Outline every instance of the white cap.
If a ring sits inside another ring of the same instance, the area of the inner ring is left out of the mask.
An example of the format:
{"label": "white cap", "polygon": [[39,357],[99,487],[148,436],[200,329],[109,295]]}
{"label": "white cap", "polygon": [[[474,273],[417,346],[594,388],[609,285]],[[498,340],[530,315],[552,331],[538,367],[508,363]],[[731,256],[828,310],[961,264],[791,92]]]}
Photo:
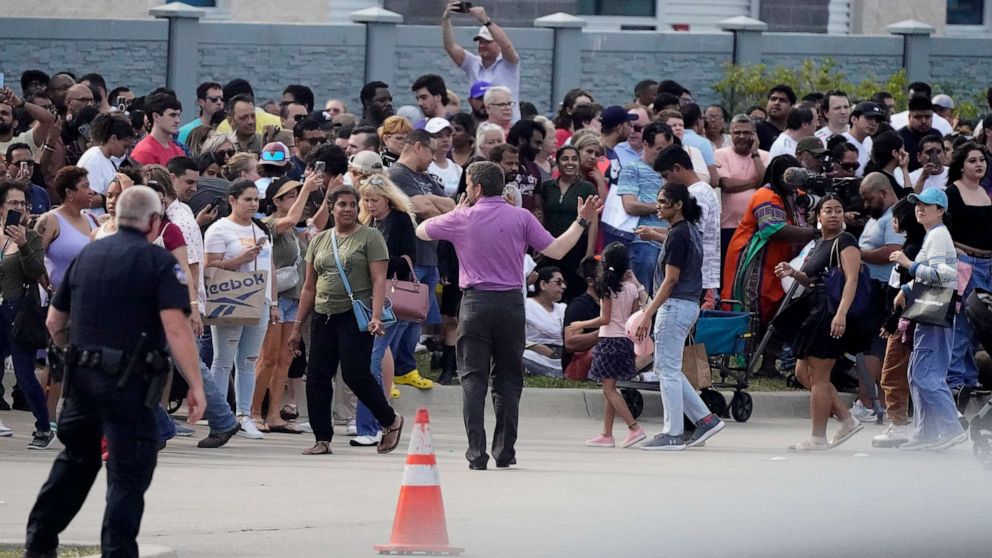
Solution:
{"label": "white cap", "polygon": [[448,120],[438,117],[433,117],[426,122],[424,129],[431,134],[436,134],[447,128],[452,128],[452,127]]}
{"label": "white cap", "polygon": [[492,35],[488,26],[483,25],[479,29],[473,40],[478,40],[480,39],[491,42],[495,40]]}
{"label": "white cap", "polygon": [[934,96],[932,100],[932,104],[939,107],[946,109],[955,109],[955,104],[952,98],[945,94],[939,94]]}

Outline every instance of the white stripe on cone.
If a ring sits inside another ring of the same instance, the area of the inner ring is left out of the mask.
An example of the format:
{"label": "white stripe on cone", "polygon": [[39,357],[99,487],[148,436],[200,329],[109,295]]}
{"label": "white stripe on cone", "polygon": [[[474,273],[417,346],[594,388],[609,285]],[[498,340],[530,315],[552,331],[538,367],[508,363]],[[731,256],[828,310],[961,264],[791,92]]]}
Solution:
{"label": "white stripe on cone", "polygon": [[434,454],[430,424],[415,424],[412,432],[408,451],[408,455],[430,455]]}
{"label": "white stripe on cone", "polygon": [[432,487],[440,487],[439,475],[435,465],[406,465],[404,471],[403,486]]}

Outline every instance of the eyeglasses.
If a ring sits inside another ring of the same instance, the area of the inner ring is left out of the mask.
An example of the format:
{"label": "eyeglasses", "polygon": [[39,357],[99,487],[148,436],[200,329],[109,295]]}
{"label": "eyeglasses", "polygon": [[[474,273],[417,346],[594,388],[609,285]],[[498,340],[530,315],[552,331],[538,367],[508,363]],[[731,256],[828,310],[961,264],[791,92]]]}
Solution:
{"label": "eyeglasses", "polygon": [[207,96],[202,99],[212,102],[216,103],[217,102],[221,102],[225,99],[224,98],[223,96]]}
{"label": "eyeglasses", "polygon": [[5,205],[12,207],[27,207],[27,204],[28,205],[26,201],[18,200],[10,200],[6,202],[5,201]]}
{"label": "eyeglasses", "polygon": [[267,162],[282,162],[286,161],[287,157],[286,153],[282,151],[263,151],[261,154],[261,160]]}
{"label": "eyeglasses", "polygon": [[563,278],[559,278],[551,281],[549,282],[556,284],[564,289],[567,285]]}
{"label": "eyeglasses", "polygon": [[69,101],[70,100],[86,103],[91,103],[95,102],[93,97],[84,98],[72,97],[68,97]]}
{"label": "eyeglasses", "polygon": [[312,146],[321,145],[327,143],[328,139],[324,136],[319,137],[307,138],[305,137],[300,140],[306,142]]}
{"label": "eyeglasses", "polygon": [[489,106],[490,106],[502,109],[506,108],[510,108],[514,106],[515,104],[514,100],[509,102],[497,103],[490,103]]}

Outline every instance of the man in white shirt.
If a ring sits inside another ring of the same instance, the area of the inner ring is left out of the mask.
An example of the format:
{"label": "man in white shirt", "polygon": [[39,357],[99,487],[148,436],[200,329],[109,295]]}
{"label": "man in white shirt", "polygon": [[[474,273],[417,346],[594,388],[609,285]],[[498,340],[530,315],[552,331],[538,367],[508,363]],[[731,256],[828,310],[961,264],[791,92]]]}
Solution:
{"label": "man in white shirt", "polygon": [[920,149],[917,155],[921,167],[909,173],[910,184],[908,186],[912,187],[915,193],[920,193],[925,189],[934,187],[942,190],[946,189],[947,183],[948,168],[946,164],[947,160],[942,138],[936,133],[923,138],[920,143]]}
{"label": "man in white shirt", "polygon": [[850,130],[843,134],[847,141],[857,148],[859,167],[855,174],[857,176],[863,176],[865,168],[870,159],[873,142],[871,137],[877,132],[879,124],[884,120],[884,112],[880,106],[874,102],[866,101],[857,104],[851,113],[850,120]]}
{"label": "man in white shirt", "polygon": [[[909,85],[908,92],[908,98],[918,97],[925,97],[929,100],[932,96],[932,90],[929,84],[922,82],[915,82]],[[953,129],[950,123],[944,118],[934,113],[931,126],[945,136],[952,133]],[[909,110],[891,115],[890,119],[890,123],[893,129],[897,131],[907,126],[909,122]]]}
{"label": "man in white shirt", "polygon": [[[0,89],[0,153],[5,153],[9,145],[17,143],[24,143],[28,145],[35,160],[39,160],[42,148],[52,126],[55,122],[55,116],[47,110],[39,106],[21,99],[9,88]],[[39,125],[18,135],[13,134],[19,124],[14,115],[14,108],[23,108]]]}
{"label": "man in white shirt", "polygon": [[822,110],[828,124],[815,132],[815,136],[826,146],[829,139],[834,136],[844,134],[848,131],[849,117],[851,110],[849,99],[845,92],[838,90],[832,90],[826,93],[822,105]]}
{"label": "man in white shirt", "polygon": [[813,125],[813,113],[809,109],[799,108],[794,108],[790,110],[787,119],[787,129],[779,135],[770,148],[769,153],[771,158],[784,154],[795,155],[797,145],[799,141],[806,137],[812,136],[814,132]]}
{"label": "man in white shirt", "polygon": [[451,0],[447,4],[442,16],[443,46],[453,61],[466,74],[469,85],[485,80],[492,86],[505,86],[512,92],[514,104],[512,122],[521,119],[518,104],[520,92],[520,58],[506,32],[489,17],[483,7],[477,6],[468,9],[468,13],[476,18],[482,25],[474,38],[478,45],[478,54],[468,52],[455,41],[451,19],[452,13],[458,12],[462,2],[455,0]]}

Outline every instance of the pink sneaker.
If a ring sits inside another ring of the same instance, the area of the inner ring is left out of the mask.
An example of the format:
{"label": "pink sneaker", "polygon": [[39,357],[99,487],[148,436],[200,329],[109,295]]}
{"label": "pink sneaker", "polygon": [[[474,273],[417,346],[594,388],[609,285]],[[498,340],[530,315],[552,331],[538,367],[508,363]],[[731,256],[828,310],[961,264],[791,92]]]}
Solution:
{"label": "pink sneaker", "polygon": [[605,436],[601,434],[594,438],[587,441],[585,445],[588,447],[608,447],[610,448],[615,447],[615,439],[611,436]]}
{"label": "pink sneaker", "polygon": [[622,448],[628,448],[641,441],[646,438],[646,432],[641,428],[639,427],[635,430],[629,430],[628,434],[622,443]]}

